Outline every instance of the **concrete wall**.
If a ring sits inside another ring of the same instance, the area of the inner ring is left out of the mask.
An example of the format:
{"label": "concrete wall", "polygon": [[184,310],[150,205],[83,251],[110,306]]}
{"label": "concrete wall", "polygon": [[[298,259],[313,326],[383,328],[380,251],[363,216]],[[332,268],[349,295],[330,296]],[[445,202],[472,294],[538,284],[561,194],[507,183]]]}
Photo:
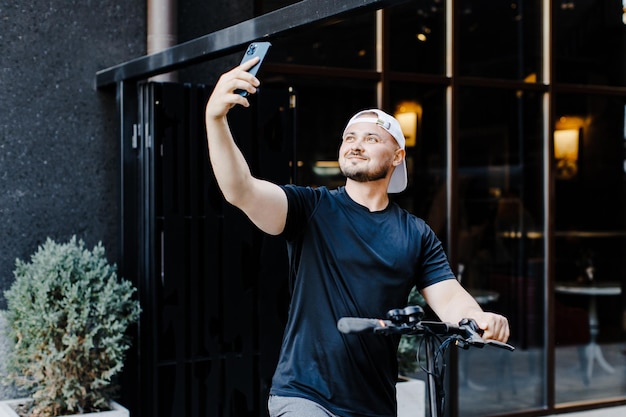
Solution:
{"label": "concrete wall", "polygon": [[75,234],[91,247],[100,240],[104,243],[110,260],[116,262],[118,249],[118,142],[115,97],[115,91],[104,92],[94,89],[95,72],[145,54],[145,0],[51,0],[43,2],[31,1],[0,0],[0,309],[7,307],[2,292],[13,282],[13,271],[16,258],[26,259],[49,236],[63,242]]}

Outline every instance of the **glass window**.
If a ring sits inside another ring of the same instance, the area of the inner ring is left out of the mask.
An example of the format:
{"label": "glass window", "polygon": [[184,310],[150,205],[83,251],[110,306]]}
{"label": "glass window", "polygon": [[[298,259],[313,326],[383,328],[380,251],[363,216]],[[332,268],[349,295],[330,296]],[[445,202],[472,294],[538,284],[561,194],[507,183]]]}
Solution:
{"label": "glass window", "polygon": [[[446,107],[446,87],[403,82],[393,82],[389,85],[391,108],[387,110],[394,114],[401,124],[406,140],[406,155],[408,175],[408,187],[403,193],[391,195],[392,199],[405,209],[426,221],[446,247],[447,224],[446,161],[447,140],[446,135],[447,112]],[[407,363],[400,366],[400,374],[425,381],[427,377],[426,373],[420,370],[415,358],[418,351],[424,352],[419,347],[420,343],[415,336],[405,336],[401,345],[401,356],[405,354]],[[410,297],[409,304],[419,304],[424,301],[419,297]],[[428,401],[424,398],[426,413],[430,413]]]}
{"label": "glass window", "polygon": [[351,116],[358,111],[368,107],[376,107],[377,99],[377,81],[317,77],[291,76],[288,84],[281,84],[282,80],[274,79],[268,74],[265,87],[277,88],[283,85],[283,89],[292,88],[296,97],[296,110],[297,130],[295,143],[298,168],[294,183],[301,185],[314,186],[324,185],[333,188],[345,184],[345,178],[340,172],[338,166],[338,153],[345,125]]}
{"label": "glass window", "polygon": [[392,71],[428,73],[434,73],[443,74],[445,70],[445,5],[443,1],[436,1],[432,2],[415,2],[387,9],[389,15],[390,29],[389,33],[390,65]]}
{"label": "glass window", "polygon": [[[545,405],[543,370],[544,353],[543,326],[543,288],[544,278],[543,229],[542,144],[542,95],[535,92],[478,88],[463,88],[459,95],[458,182],[459,194],[459,223],[458,240],[459,278],[464,286],[486,310],[499,312],[509,319],[512,331],[510,341],[517,349],[514,353],[487,348],[459,353],[459,409],[462,416],[483,416]],[[532,384],[516,384],[520,380],[539,381]]]}
{"label": "glass window", "polygon": [[522,0],[507,2],[484,0],[461,1],[458,12],[459,30],[456,37],[460,58],[459,63],[460,75],[522,80],[527,79],[539,79],[541,64],[541,0]]}
{"label": "glass window", "polygon": [[559,94],[555,98],[555,110],[556,116],[554,138],[555,178],[555,321],[556,402],[561,403],[624,396],[626,392],[623,370],[626,366],[622,317],[625,310],[623,290],[626,274],[626,177],[624,171],[624,157],[626,100],[622,97],[611,97],[596,95]]}
{"label": "glass window", "polygon": [[283,64],[340,67],[359,69],[376,69],[376,13],[366,13],[348,18],[338,18],[316,25],[312,28],[295,32],[290,32],[288,36],[277,38],[273,41],[274,47],[268,57],[272,63]]}
{"label": "glass window", "polygon": [[553,17],[554,61],[555,65],[554,80],[561,83],[594,84],[620,86],[626,85],[626,72],[624,56],[624,44],[626,37],[626,21],[624,17],[623,4],[618,0],[612,0],[570,1],[554,1]]}
{"label": "glass window", "polygon": [[446,194],[445,190],[446,180],[446,151],[447,147],[446,126],[445,87],[396,82],[391,84],[390,93],[392,108],[388,110],[394,113],[403,126],[403,130],[406,138],[407,166],[409,177],[407,191],[393,197],[402,207],[427,221],[443,242],[446,234]]}
{"label": "glass window", "polygon": [[[523,0],[508,2],[473,0],[455,1],[453,52],[456,62],[450,79],[441,78],[439,86],[419,84],[424,75],[444,76],[446,53],[446,1],[415,1],[385,8],[382,43],[377,45],[375,12],[337,18],[275,39],[269,63],[263,85],[294,87],[298,97],[297,184],[336,186],[345,183],[336,165],[340,134],[348,117],[358,110],[384,101],[386,110],[406,118],[409,189],[391,198],[428,222],[445,244],[455,244],[460,281],[486,309],[504,314],[510,319],[515,353],[490,349],[462,351],[458,356],[458,415],[483,416],[549,407],[545,373],[554,371],[555,400],[558,405],[587,400],[601,400],[626,396],[624,341],[626,296],[622,290],[626,277],[626,101],[619,90],[612,96],[558,93],[563,84],[626,86],[623,0],[554,1],[551,31],[553,57],[542,56],[543,1]],[[457,136],[452,139],[457,166],[451,171],[458,175],[457,216],[452,242],[446,242],[447,215],[446,172],[449,128]],[[544,59],[554,61],[554,84],[544,91],[521,91],[505,87],[511,81],[541,81]],[[544,231],[546,223],[554,227],[554,294],[545,294],[546,268]],[[554,164],[554,218],[545,219],[544,160],[550,157]],[[545,329],[548,299],[553,304],[556,321],[548,332],[556,347],[554,369],[547,369]],[[553,155],[544,155],[545,97],[554,110]],[[447,126],[446,87],[452,87],[458,125]],[[383,45],[385,62],[380,73],[376,72],[376,48]],[[266,12],[294,2],[263,2]],[[490,88],[488,78],[501,78],[502,89]],[[597,283],[600,294],[590,293]]]}

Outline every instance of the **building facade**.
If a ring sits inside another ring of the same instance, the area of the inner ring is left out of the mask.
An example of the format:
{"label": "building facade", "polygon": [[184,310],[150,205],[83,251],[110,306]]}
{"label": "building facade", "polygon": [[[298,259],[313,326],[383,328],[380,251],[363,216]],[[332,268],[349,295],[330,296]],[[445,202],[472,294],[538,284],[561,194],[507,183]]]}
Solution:
{"label": "building facade", "polygon": [[[156,300],[149,335],[155,340],[171,340],[178,313],[206,319],[214,329],[199,319],[173,333],[182,338],[138,367],[151,370],[156,389],[165,389],[175,376],[196,393],[189,398],[184,388],[153,406],[167,415],[190,398],[190,403],[226,415],[245,415],[246,410],[263,410],[286,304],[284,252],[272,239],[259,235],[238,212],[222,202],[211,177],[188,182],[207,169],[202,146],[193,138],[202,131],[201,108],[217,75],[236,64],[247,42],[265,37],[274,45],[260,73],[264,85],[251,112],[234,112],[231,123],[255,174],[269,179],[313,186],[342,184],[334,157],[344,121],[357,110],[377,105],[402,119],[408,146],[409,188],[395,200],[430,224],[443,241],[460,280],[486,308],[504,313],[510,319],[516,353],[496,354],[487,350],[457,356],[448,399],[450,415],[545,415],[566,409],[581,409],[624,403],[623,373],[625,209],[624,11],[621,2],[522,1],[509,3],[436,1],[421,2],[255,2],[255,19],[242,21],[162,52],[160,67],[147,58],[99,73],[99,85],[115,84],[139,110],[136,118],[124,121],[127,133],[142,125],[139,135],[128,133],[127,172],[137,176],[126,188],[140,199],[122,211],[138,214],[141,226],[123,231],[142,262],[125,265],[142,277],[160,276],[160,282],[146,281],[147,293]],[[179,86],[136,82],[143,76],[177,69]],[[196,385],[220,387],[208,401]],[[216,284],[207,286],[204,275]]]}
{"label": "building facade", "polygon": [[[288,297],[284,245],[259,233],[233,208],[224,203],[209,171],[202,129],[202,107],[218,75],[238,62],[246,43],[266,36],[274,45],[259,75],[264,85],[250,111],[232,113],[233,130],[256,174],[280,182],[334,186],[342,182],[334,163],[343,124],[356,110],[378,106],[402,119],[407,143],[409,188],[395,198],[403,207],[426,220],[441,238],[458,277],[487,309],[504,313],[511,320],[513,353],[488,350],[462,351],[452,359],[447,401],[450,416],[546,415],[625,403],[626,257],[626,19],[622,0],[418,1],[272,1],[200,2],[178,1],[178,45],[149,59],[138,48],[89,64],[98,89],[83,99],[99,109],[93,119],[107,124],[109,150],[91,154],[91,177],[69,170],[70,178],[92,178],[83,191],[107,177],[103,200],[114,200],[119,209],[102,229],[117,250],[122,273],[138,283],[144,314],[124,380],[124,399],[136,415],[173,416],[263,416],[269,381],[275,363]],[[6,182],[5,207],[15,220],[22,219],[19,196],[43,189],[19,153],[22,188]],[[95,240],[92,199],[58,199],[59,214],[78,210],[90,238]],[[67,235],[74,229],[58,221],[46,223],[41,233]],[[139,43],[138,34],[116,21],[107,30],[122,30],[122,38]],[[66,164],[54,164],[46,177],[68,178],[60,167],[79,158],[72,150]],[[171,82],[149,81],[152,75],[176,71]],[[57,148],[47,141],[38,150],[66,154],[70,147]],[[65,120],[80,112],[65,106],[54,114]],[[9,127],[16,119],[8,109],[1,113]],[[102,154],[109,162],[102,171],[96,168]],[[17,153],[16,145],[3,138],[5,148]],[[137,19],[139,4],[124,17]],[[25,242],[16,257],[31,251]],[[43,206],[58,200],[43,197]],[[21,16],[16,5],[10,16]],[[25,135],[27,143],[42,143]],[[71,185],[56,186],[67,193]],[[86,52],[79,62],[90,62]]]}

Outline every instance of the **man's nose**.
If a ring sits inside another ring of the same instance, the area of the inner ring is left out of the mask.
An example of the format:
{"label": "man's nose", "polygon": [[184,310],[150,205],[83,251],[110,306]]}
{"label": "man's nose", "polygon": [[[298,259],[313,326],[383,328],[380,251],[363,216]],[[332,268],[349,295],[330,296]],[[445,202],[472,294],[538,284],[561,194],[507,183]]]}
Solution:
{"label": "man's nose", "polygon": [[359,149],[359,150],[363,149],[363,139],[355,139],[351,144],[351,149]]}

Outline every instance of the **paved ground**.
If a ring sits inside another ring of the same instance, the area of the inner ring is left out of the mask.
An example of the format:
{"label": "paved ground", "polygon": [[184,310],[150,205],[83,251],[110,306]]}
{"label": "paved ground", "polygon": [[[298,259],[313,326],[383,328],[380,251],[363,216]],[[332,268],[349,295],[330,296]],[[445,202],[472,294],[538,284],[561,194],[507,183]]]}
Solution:
{"label": "paved ground", "polygon": [[577,417],[622,417],[626,416],[626,407],[610,407],[612,408],[607,408],[582,412],[570,413],[565,414],[561,414],[558,416]]}

